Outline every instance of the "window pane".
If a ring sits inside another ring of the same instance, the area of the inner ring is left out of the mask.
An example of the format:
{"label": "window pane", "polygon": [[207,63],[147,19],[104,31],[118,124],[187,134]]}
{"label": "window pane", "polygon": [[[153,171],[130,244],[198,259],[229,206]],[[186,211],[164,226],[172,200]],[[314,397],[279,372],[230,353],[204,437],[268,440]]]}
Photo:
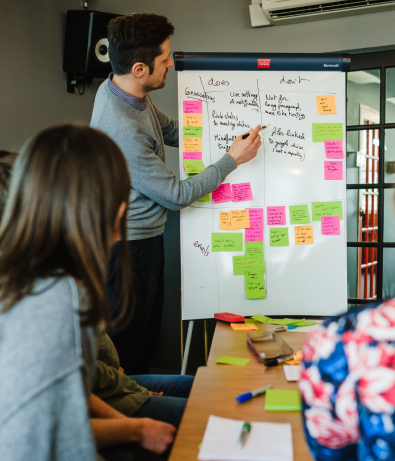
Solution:
{"label": "window pane", "polygon": [[379,194],[378,189],[365,189],[355,190],[349,189],[347,192],[347,240],[351,242],[378,242],[378,200]]}
{"label": "window pane", "polygon": [[358,125],[375,124],[380,123],[380,69],[369,70],[350,72],[347,75],[347,125]]}
{"label": "window pane", "polygon": [[347,132],[347,184],[365,184],[378,183],[379,161],[379,138],[380,134],[379,129],[374,129],[370,130],[364,130]]}
{"label": "window pane", "polygon": [[347,247],[348,267],[347,266],[348,277],[348,298],[368,299],[375,300],[377,297],[377,248],[360,248],[362,247],[353,248]]}
{"label": "window pane", "polygon": [[[384,236],[383,238],[385,242],[395,242],[395,189],[385,189],[384,192]],[[395,273],[394,278],[395,280]]]}
{"label": "window pane", "polygon": [[395,129],[385,129],[385,139],[384,156],[385,166],[384,171],[384,179],[386,183],[395,183]]}
{"label": "window pane", "polygon": [[395,67],[386,69],[386,112],[385,119],[386,123],[395,123]]}
{"label": "window pane", "polygon": [[384,248],[383,251],[383,299],[391,297],[395,297],[395,248]]}

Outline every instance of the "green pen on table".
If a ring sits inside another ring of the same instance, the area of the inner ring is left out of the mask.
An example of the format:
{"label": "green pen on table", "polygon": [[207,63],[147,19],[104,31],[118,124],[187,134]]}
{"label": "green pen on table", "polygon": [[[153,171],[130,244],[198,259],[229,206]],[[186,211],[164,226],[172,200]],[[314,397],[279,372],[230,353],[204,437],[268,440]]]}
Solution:
{"label": "green pen on table", "polygon": [[245,421],[242,428],[239,438],[237,442],[237,448],[240,449],[245,445],[246,441],[251,430],[251,424],[247,421]]}

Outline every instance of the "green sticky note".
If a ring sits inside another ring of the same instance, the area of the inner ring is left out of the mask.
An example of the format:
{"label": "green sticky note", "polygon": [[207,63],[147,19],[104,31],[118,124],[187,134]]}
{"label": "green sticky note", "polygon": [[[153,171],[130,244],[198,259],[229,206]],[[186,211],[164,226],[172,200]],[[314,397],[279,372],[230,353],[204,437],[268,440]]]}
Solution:
{"label": "green sticky note", "polygon": [[339,216],[342,221],[343,219],[342,201],[334,201],[332,202],[312,202],[312,221],[321,221],[321,216]]}
{"label": "green sticky note", "polygon": [[293,206],[289,206],[290,220],[291,224],[305,224],[310,223],[309,211],[308,210],[308,205],[295,205]]}
{"label": "green sticky note", "polygon": [[184,126],[183,129],[183,137],[196,138],[202,138],[202,127],[196,127],[188,126]]}
{"label": "green sticky note", "polygon": [[242,366],[246,365],[250,360],[251,359],[233,357],[227,356],[222,356],[215,362],[218,364],[225,364]]}
{"label": "green sticky note", "polygon": [[193,175],[201,172],[205,170],[202,160],[183,160],[185,171],[188,175],[191,174]]}
{"label": "green sticky note", "polygon": [[250,318],[261,323],[270,323],[270,322],[272,319],[261,314],[258,314],[253,316]]}
{"label": "green sticky note", "polygon": [[248,256],[254,256],[259,255],[263,256],[264,252],[263,247],[263,241],[246,241],[245,244],[245,255]]}
{"label": "green sticky note", "polygon": [[197,200],[200,201],[205,202],[210,201],[210,194],[208,194],[204,196]]}
{"label": "green sticky note", "polygon": [[246,271],[251,270],[259,270],[263,272],[265,271],[264,263],[264,259],[262,255],[256,256],[233,256],[233,275],[244,275]]}
{"label": "green sticky note", "polygon": [[245,323],[248,324],[256,324],[260,323],[258,321],[253,319],[253,318],[249,319],[245,319]]}
{"label": "green sticky note", "polygon": [[266,299],[265,285],[263,277],[263,271],[250,271],[245,274],[245,283],[246,295],[247,299]]}
{"label": "green sticky note", "polygon": [[322,142],[326,140],[343,140],[343,123],[313,123],[312,126],[313,138],[313,142]]}
{"label": "green sticky note", "polygon": [[244,288],[246,289],[248,276],[249,272],[258,272],[262,273],[263,286],[265,290],[264,275],[264,270],[249,270],[244,272]]}
{"label": "green sticky note", "polygon": [[318,322],[307,320],[303,320],[303,321],[298,323],[298,327],[306,326],[310,326],[318,324],[316,323]]}
{"label": "green sticky note", "polygon": [[286,318],[282,319],[273,319],[277,324],[282,325],[298,325],[299,327],[299,323],[304,321],[304,319],[297,319]]}
{"label": "green sticky note", "polygon": [[267,389],[265,396],[265,405],[264,407],[266,411],[300,411],[302,408],[301,397],[299,391],[295,390]]}
{"label": "green sticky note", "polygon": [[289,246],[288,230],[289,229],[285,227],[277,228],[271,227],[270,230],[270,246],[275,247],[285,246]]}
{"label": "green sticky note", "polygon": [[229,251],[230,252],[243,252],[243,233],[212,233],[212,251],[215,252]]}

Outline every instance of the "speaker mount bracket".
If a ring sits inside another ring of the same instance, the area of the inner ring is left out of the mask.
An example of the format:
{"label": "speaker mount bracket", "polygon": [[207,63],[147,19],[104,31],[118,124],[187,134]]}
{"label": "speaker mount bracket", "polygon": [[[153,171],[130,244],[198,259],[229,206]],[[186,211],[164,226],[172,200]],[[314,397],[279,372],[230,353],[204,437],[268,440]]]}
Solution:
{"label": "speaker mount bracket", "polygon": [[74,94],[74,90],[76,86],[90,84],[92,84],[93,80],[92,77],[81,75],[77,75],[67,72],[67,92],[73,94]]}

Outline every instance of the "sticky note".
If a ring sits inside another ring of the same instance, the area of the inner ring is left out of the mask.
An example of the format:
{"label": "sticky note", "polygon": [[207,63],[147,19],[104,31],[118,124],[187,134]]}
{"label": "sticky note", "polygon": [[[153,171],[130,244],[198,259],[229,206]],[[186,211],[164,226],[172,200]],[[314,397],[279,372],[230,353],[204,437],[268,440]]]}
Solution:
{"label": "sticky note", "polygon": [[264,222],[263,209],[261,208],[252,208],[248,209],[250,221],[250,228],[245,230],[245,241],[263,241],[264,235],[264,231],[263,226]]}
{"label": "sticky note", "polygon": [[294,230],[295,234],[295,244],[298,245],[303,245],[312,244],[314,243],[313,232],[313,226],[311,225],[309,226],[295,226]]}
{"label": "sticky note", "polygon": [[230,218],[232,225],[232,227],[236,228],[237,227],[241,229],[242,228],[249,228],[250,226],[250,219],[248,210],[231,210],[230,213]]}
{"label": "sticky note", "polygon": [[339,140],[334,140],[330,141],[325,139],[324,143],[325,153],[327,158],[337,159],[341,159],[344,158],[343,145],[343,141]]}
{"label": "sticky note", "polygon": [[257,315],[252,316],[252,320],[257,321],[261,323],[271,323],[272,319],[261,314],[257,314]]}
{"label": "sticky note", "polygon": [[252,323],[245,324],[231,323],[230,325],[233,330],[236,331],[251,331],[258,330],[258,327],[254,324],[250,324]]}
{"label": "sticky note", "polygon": [[308,205],[295,205],[293,206],[289,206],[290,220],[291,224],[303,224],[310,223],[310,219],[308,209]]}
{"label": "sticky note", "polygon": [[277,228],[273,227],[271,228],[270,229],[270,246],[275,247],[285,246],[289,246],[288,229],[289,228]]}
{"label": "sticky note", "polygon": [[322,96],[317,96],[316,98],[318,114],[321,115],[336,114],[335,95],[324,95]]}
{"label": "sticky note", "polygon": [[263,256],[263,241],[246,241],[245,244],[245,255],[248,256]]}
{"label": "sticky note", "polygon": [[202,152],[183,152],[183,159],[186,160],[202,160]]}
{"label": "sticky note", "polygon": [[342,202],[340,201],[335,201],[331,202],[312,202],[311,207],[312,205],[312,221],[321,221],[321,216],[339,216],[341,221],[342,219],[343,221]]}
{"label": "sticky note", "polygon": [[277,206],[273,207],[266,207],[267,223],[269,225],[273,225],[277,226],[282,225],[286,225],[286,221],[285,206]]}
{"label": "sticky note", "polygon": [[192,127],[184,126],[183,129],[183,137],[190,138],[202,138],[202,127]]}
{"label": "sticky note", "polygon": [[230,212],[220,212],[220,217],[219,215],[220,223],[220,229],[223,230],[239,230],[239,228],[236,228],[232,227],[233,225],[232,221],[230,217]]}
{"label": "sticky note", "polygon": [[313,142],[322,142],[326,140],[343,140],[343,123],[312,123]]}
{"label": "sticky note", "polygon": [[291,390],[271,389],[267,389],[265,396],[265,411],[300,411],[302,408],[301,398],[300,394],[298,390]]}
{"label": "sticky note", "polygon": [[202,101],[201,101],[195,100],[197,101],[183,101],[183,113],[189,114],[192,113],[202,113]]}
{"label": "sticky note", "polygon": [[199,138],[195,137],[191,138],[184,137],[183,140],[183,152],[202,152],[202,138]]}
{"label": "sticky note", "polygon": [[230,252],[243,252],[243,233],[212,233],[212,251],[215,252],[229,251]]}
{"label": "sticky note", "polygon": [[251,359],[234,357],[226,356],[222,356],[215,362],[218,364],[227,364],[232,365],[243,366],[247,364],[250,360]]}
{"label": "sticky note", "polygon": [[224,184],[220,184],[217,189],[212,192],[213,198],[214,203],[224,203],[222,202],[232,201],[232,194],[231,187],[230,183],[226,183]]}
{"label": "sticky note", "polygon": [[197,200],[199,201],[206,202],[210,201],[210,194],[208,194],[204,196]]}
{"label": "sticky note", "polygon": [[325,180],[342,180],[343,178],[343,162],[341,161],[325,161],[324,164],[324,174]]}
{"label": "sticky note", "polygon": [[284,365],[283,367],[286,379],[286,380],[290,382],[295,381],[299,381],[300,379],[302,369],[301,365]]}
{"label": "sticky note", "polygon": [[184,113],[183,116],[183,126],[187,126],[194,127],[192,126],[202,127],[203,125],[203,118],[202,113],[191,113],[193,114]]}
{"label": "sticky note", "polygon": [[251,186],[249,182],[245,183],[233,184],[232,186],[233,202],[237,202],[251,200],[253,199],[251,188]]}
{"label": "sticky note", "polygon": [[265,299],[266,297],[265,287],[263,275],[263,271],[250,271],[245,273],[245,283],[246,295],[247,299]]}
{"label": "sticky note", "polygon": [[309,326],[316,325],[317,323],[318,322],[308,320],[304,320],[298,323],[298,327]]}
{"label": "sticky note", "polygon": [[321,229],[322,235],[340,235],[340,217],[338,216],[322,216],[321,219]]}
{"label": "sticky note", "polygon": [[204,166],[202,161],[200,160],[183,160],[186,174],[196,174],[200,172],[204,171]]}
{"label": "sticky note", "polygon": [[264,266],[264,258],[262,254],[257,256],[233,256],[233,275],[245,275],[245,272],[250,270],[252,271],[259,270],[263,273],[265,269]]}

